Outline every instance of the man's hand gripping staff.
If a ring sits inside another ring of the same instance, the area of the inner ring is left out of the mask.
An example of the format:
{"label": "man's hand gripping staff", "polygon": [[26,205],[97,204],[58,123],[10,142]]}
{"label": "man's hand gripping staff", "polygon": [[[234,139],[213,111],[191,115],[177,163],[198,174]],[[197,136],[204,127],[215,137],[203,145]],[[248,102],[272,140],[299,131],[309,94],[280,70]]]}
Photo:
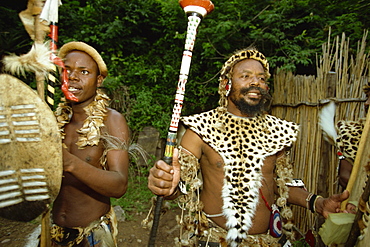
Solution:
{"label": "man's hand gripping staff", "polygon": [[[180,0],[179,3],[188,17],[188,23],[187,32],[181,65],[179,79],[175,98],[172,116],[168,134],[167,136],[166,145],[163,161],[168,164],[172,164],[172,158],[174,154],[174,148],[176,144],[177,131],[181,113],[185,90],[185,85],[187,81],[190,68],[192,55],[198,27],[202,19],[208,14],[213,11],[214,7],[213,3],[209,0]],[[163,198],[162,196],[158,196],[154,213],[154,218],[148,245],[154,247],[157,229],[158,227]]]}

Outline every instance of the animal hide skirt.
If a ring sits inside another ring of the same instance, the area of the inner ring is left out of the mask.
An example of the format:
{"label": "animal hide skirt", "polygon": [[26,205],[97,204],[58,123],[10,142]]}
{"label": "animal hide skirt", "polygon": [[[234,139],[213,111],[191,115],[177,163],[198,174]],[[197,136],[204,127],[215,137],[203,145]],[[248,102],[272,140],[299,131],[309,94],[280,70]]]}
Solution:
{"label": "animal hide skirt", "polygon": [[[214,246],[221,247],[226,247],[228,246],[226,241],[227,231],[216,224],[210,219],[203,214],[202,213],[201,220],[202,221],[201,225],[209,228],[204,231],[204,235],[198,239],[198,247]],[[265,233],[267,234],[248,235],[246,239],[239,243],[238,247],[278,247],[282,246],[277,242],[281,239],[272,237],[269,233]]]}
{"label": "animal hide skirt", "polygon": [[61,227],[55,224],[52,225],[51,230],[51,238],[53,247],[62,246],[72,247],[73,246],[90,247],[88,246],[111,247],[116,247],[117,222],[113,208],[111,206],[111,210],[105,215],[100,218],[100,219],[93,222],[87,227],[75,227],[71,228]]}

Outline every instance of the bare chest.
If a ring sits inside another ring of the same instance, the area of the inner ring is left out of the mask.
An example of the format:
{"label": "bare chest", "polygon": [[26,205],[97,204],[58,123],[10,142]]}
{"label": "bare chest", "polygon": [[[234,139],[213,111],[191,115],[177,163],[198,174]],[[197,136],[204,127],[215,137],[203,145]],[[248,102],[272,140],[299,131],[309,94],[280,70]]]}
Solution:
{"label": "bare chest", "polygon": [[82,125],[76,124],[71,124],[71,123],[65,126],[65,132],[66,134],[63,142],[67,147],[70,153],[76,156],[82,160],[96,167],[100,167],[100,160],[103,154],[104,149],[102,144],[100,143],[96,146],[87,146],[82,148],[78,147],[77,143],[79,140],[80,135],[77,131],[82,127]]}

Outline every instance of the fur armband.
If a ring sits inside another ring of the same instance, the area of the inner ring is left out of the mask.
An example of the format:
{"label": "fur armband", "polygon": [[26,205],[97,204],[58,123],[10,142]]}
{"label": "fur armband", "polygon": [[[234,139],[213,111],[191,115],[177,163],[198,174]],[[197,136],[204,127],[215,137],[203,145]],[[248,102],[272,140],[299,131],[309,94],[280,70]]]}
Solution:
{"label": "fur armband", "polygon": [[282,217],[285,219],[285,223],[283,226],[283,232],[287,235],[291,235],[293,213],[290,207],[287,205],[289,196],[289,187],[286,185],[292,183],[293,179],[292,180],[293,174],[293,167],[290,161],[290,156],[289,152],[285,152],[284,154],[279,157],[276,162],[276,169],[277,177],[276,181],[280,197],[277,200],[276,204],[282,208],[281,213]]}
{"label": "fur armband", "polygon": [[197,238],[193,238],[194,236],[194,231],[201,235],[203,234],[203,230],[198,229],[198,220],[196,220],[203,208],[203,204],[200,200],[199,196],[203,183],[202,178],[200,172],[200,165],[198,160],[191,152],[180,146],[179,149],[179,161],[181,165],[181,181],[179,185],[182,195],[175,199],[179,206],[182,210],[182,214],[176,218],[181,230],[180,238],[175,238],[176,246],[194,246],[197,244],[195,242]]}
{"label": "fur armband", "polygon": [[[182,194],[191,196],[190,195],[195,191],[199,189],[202,185],[202,181],[198,178],[198,174],[200,167],[199,161],[198,160],[191,152],[180,146],[179,147],[179,162],[181,165],[181,180],[179,184],[179,188]],[[188,196],[184,196],[189,199]]]}

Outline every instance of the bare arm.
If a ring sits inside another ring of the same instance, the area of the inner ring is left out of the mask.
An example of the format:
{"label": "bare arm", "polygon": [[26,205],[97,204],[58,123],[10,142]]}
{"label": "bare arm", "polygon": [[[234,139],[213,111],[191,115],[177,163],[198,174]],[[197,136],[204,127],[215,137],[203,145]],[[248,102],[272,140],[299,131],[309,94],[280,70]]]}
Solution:
{"label": "bare arm", "polygon": [[[340,212],[341,204],[342,201],[346,200],[349,196],[349,193],[346,189],[343,193],[339,194],[334,194],[327,198],[317,197],[317,200],[314,201],[314,211],[322,215],[326,218],[328,217],[328,214],[332,213],[336,213]],[[300,188],[295,187],[291,187],[289,191],[289,197],[288,202],[297,205],[304,207],[308,209],[308,203],[306,200],[308,197],[310,193]]]}
{"label": "bare arm", "polygon": [[347,184],[349,180],[353,165],[347,160],[343,159],[341,161],[340,159],[339,176],[339,184],[344,188],[346,188]]}

